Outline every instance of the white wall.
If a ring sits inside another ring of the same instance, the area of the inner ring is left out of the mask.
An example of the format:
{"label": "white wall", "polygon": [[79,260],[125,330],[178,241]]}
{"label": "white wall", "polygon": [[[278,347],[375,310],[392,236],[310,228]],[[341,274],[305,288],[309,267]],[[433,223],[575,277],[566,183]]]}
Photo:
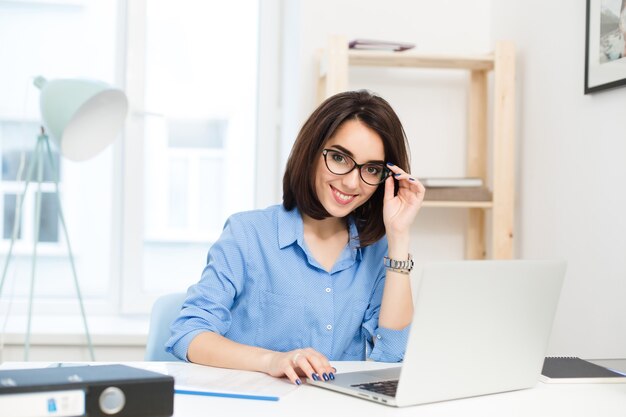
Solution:
{"label": "white wall", "polygon": [[[303,0],[285,0],[284,70],[285,74],[284,94],[286,117],[295,116],[293,124],[286,125],[285,134],[290,135],[297,133],[297,129],[315,106],[315,51],[326,46],[328,37],[334,34],[345,35],[349,39],[362,38],[405,41],[416,43],[419,51],[436,53],[457,52],[486,52],[491,49],[490,32],[490,0],[447,0],[443,1],[407,0],[390,0],[382,2],[375,0],[344,0],[340,1],[326,0],[313,1]],[[399,106],[404,103],[391,103]]]}
{"label": "white wall", "polygon": [[[362,38],[405,41],[415,43],[419,51],[429,53],[484,53],[492,51],[490,2],[486,0],[415,1],[411,0],[353,0],[331,1],[286,0],[284,17],[282,117],[282,167],[301,125],[315,107],[316,68],[315,51],[326,46],[330,35],[336,34],[343,35],[349,39]],[[466,105],[467,72],[447,70],[433,72],[426,70],[377,68],[353,68],[350,72],[350,88],[367,88],[378,93],[388,100],[398,113],[404,125],[411,143],[412,157],[412,174],[417,175],[465,175]],[[462,232],[465,228],[466,210],[448,209],[423,209],[414,227],[412,250],[418,260],[462,258],[464,242]]]}
{"label": "white wall", "polygon": [[[329,34],[342,34],[350,38],[378,38],[415,42],[423,52],[481,52],[492,50],[494,39],[512,39],[518,47],[518,147],[515,251],[519,258],[560,258],[568,261],[568,271],[556,320],[549,353],[594,358],[624,357],[626,353],[626,256],[626,192],[622,191],[626,173],[626,136],[622,127],[626,114],[626,88],[583,96],[584,67],[585,5],[564,0],[439,1],[435,2],[402,0],[376,1],[286,0],[282,105],[283,109],[281,155],[283,165],[300,125],[315,105],[315,50],[324,47]],[[369,87],[387,98],[400,114],[412,142],[413,172],[417,175],[459,175],[464,172],[465,96],[464,75],[442,72],[419,74],[397,70],[353,69],[350,74],[352,88]],[[414,250],[421,261],[462,257],[464,212],[455,210],[423,209],[415,226]]]}
{"label": "white wall", "polygon": [[623,188],[626,178],[626,135],[624,128],[626,117],[626,87],[584,96],[585,3],[567,0],[539,1],[493,0],[493,39],[506,38],[514,40],[518,47],[519,141],[517,212],[517,254],[523,258],[560,258],[568,260],[568,270],[550,346],[550,354],[575,355],[587,358],[625,357],[626,353],[626,193]]}

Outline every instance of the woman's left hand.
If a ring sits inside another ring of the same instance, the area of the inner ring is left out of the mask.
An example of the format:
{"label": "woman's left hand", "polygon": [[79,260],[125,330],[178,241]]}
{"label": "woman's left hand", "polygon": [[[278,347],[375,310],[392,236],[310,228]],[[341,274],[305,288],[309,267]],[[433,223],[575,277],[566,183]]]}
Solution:
{"label": "woman's left hand", "polygon": [[[422,204],[425,193],[425,187],[414,177],[397,166],[388,164],[387,166],[392,172],[391,176],[385,180],[385,185],[383,215],[383,219],[388,237],[396,235],[407,234]],[[394,197],[394,178],[398,180],[399,186],[398,193]]]}

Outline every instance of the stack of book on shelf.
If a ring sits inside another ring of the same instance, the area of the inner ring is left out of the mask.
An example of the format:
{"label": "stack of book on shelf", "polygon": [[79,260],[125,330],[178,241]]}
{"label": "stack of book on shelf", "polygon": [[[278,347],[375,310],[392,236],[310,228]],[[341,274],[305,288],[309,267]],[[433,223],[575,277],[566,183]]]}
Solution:
{"label": "stack of book on shelf", "polygon": [[492,201],[492,195],[489,189],[485,187],[481,178],[467,177],[456,178],[448,177],[441,177],[439,178],[430,177],[418,179],[426,188],[425,201]]}
{"label": "stack of book on shelf", "polygon": [[396,52],[408,50],[414,48],[415,44],[411,43],[391,41],[378,40],[360,39],[356,39],[349,42],[349,49],[366,50],[379,50],[396,51]]}

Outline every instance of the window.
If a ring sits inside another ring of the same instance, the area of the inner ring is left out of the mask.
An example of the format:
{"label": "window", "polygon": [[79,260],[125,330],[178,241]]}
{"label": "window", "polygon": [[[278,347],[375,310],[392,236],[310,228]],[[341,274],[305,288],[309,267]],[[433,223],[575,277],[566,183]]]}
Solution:
{"label": "window", "polygon": [[[0,2],[0,39],[19,39],[19,42],[0,42],[0,61],[11,64],[0,66],[0,163],[2,174],[0,180],[0,268],[4,267],[18,209],[21,215],[10,265],[0,298],[0,311],[4,312],[13,299],[11,313],[18,314],[25,311],[30,289],[30,278],[35,231],[38,220],[40,227],[38,243],[34,293],[36,313],[51,314],[78,311],[65,237],[59,221],[60,209],[64,212],[83,296],[90,305],[89,313],[112,311],[112,306],[100,302],[111,297],[112,232],[113,170],[113,154],[110,149],[91,160],[81,163],[72,163],[61,157],[53,144],[52,149],[56,172],[45,163],[41,188],[41,218],[35,220],[35,198],[37,183],[31,183],[19,208],[27,166],[32,159],[37,137],[40,133],[39,92],[32,82],[35,76],[41,75],[49,79],[78,77],[98,79],[116,85],[116,36],[117,3],[106,0],[93,0],[88,2]],[[55,177],[60,179],[61,207],[58,202],[53,181]]]}
{"label": "window", "polygon": [[[30,138],[33,144],[39,129],[36,123],[25,123],[6,121],[0,125],[0,145],[1,187],[3,196],[2,207],[3,218],[2,229],[2,239],[11,240],[15,229],[17,245],[32,245],[34,238],[34,231],[36,224],[34,218],[34,203],[37,184],[34,177],[20,206],[19,200],[22,196],[29,167],[33,160],[35,147],[27,146],[23,138]],[[60,179],[58,170],[60,161],[58,152],[53,150],[54,172],[47,161],[43,165],[41,191],[41,214],[39,224],[39,242],[56,243],[60,242],[59,229],[59,209],[56,197],[54,193],[54,181]],[[19,207],[21,216],[17,216]],[[20,218],[16,225],[16,217]],[[25,233],[21,232],[26,227]],[[32,176],[36,177],[35,171]]]}
{"label": "window", "polygon": [[[127,229],[124,237],[126,255],[138,251],[131,259],[125,259],[124,273],[131,275],[124,280],[123,309],[128,312],[143,312],[160,293],[182,291],[199,279],[209,247],[219,236],[226,218],[232,213],[254,208],[258,62],[260,2],[179,1],[152,0],[145,3],[143,12],[129,14],[129,60],[127,68],[128,91],[135,92],[130,99],[139,105],[139,116],[128,126],[127,141],[136,141],[140,146],[126,148],[125,165],[134,176],[142,178],[135,191],[126,192],[127,215],[133,212],[136,230]],[[132,85],[134,79],[143,84]]]}
{"label": "window", "polygon": [[169,120],[166,126],[149,120],[146,132],[147,137],[151,138],[147,144],[145,153],[146,169],[145,183],[146,187],[145,199],[147,206],[145,213],[145,240],[151,242],[197,242],[205,244],[214,239],[221,229],[224,215],[223,205],[218,198],[224,194],[223,179],[224,163],[228,156],[225,147],[227,141],[228,119],[182,120]]}
{"label": "window", "polygon": [[[0,39],[20,39],[20,42],[0,42],[0,59],[13,65],[0,67],[0,206],[0,262],[5,260],[24,183],[18,167],[30,161],[40,127],[37,90],[32,84],[33,76],[42,75],[48,79],[80,77],[98,79],[123,88],[129,97],[130,108],[123,136],[95,158],[82,162],[72,162],[62,157],[52,146],[60,180],[61,206],[57,204],[51,170],[44,172],[41,227],[38,249],[35,295],[36,313],[78,313],[64,232],[58,220],[60,210],[64,213],[88,316],[97,313],[147,313],[158,294],[184,290],[199,279],[210,245],[217,239],[229,214],[254,208],[256,195],[257,112],[274,112],[263,120],[271,134],[276,137],[275,110],[278,93],[278,37],[274,32],[260,42],[260,21],[266,21],[265,33],[278,30],[279,2],[251,0],[244,2],[142,0],[124,1],[93,0],[89,2],[0,2]],[[35,186],[30,186],[24,201],[11,268],[0,297],[0,311],[6,311],[9,296],[21,303],[21,312],[26,311],[33,240]],[[273,90],[262,98],[257,93],[261,68],[273,78],[263,88]],[[264,164],[272,164],[274,139],[267,140],[270,145],[262,148]],[[269,176],[263,180],[270,185],[279,179]],[[12,314],[20,311],[13,302]],[[260,44],[266,53],[259,54]]]}

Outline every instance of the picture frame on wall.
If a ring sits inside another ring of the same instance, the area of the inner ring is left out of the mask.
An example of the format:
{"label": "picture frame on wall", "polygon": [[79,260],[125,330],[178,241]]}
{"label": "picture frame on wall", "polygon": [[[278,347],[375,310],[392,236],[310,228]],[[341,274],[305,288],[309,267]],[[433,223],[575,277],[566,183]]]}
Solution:
{"label": "picture frame on wall", "polygon": [[586,21],[585,75],[584,93],[587,94],[626,85],[626,0],[587,0]]}

